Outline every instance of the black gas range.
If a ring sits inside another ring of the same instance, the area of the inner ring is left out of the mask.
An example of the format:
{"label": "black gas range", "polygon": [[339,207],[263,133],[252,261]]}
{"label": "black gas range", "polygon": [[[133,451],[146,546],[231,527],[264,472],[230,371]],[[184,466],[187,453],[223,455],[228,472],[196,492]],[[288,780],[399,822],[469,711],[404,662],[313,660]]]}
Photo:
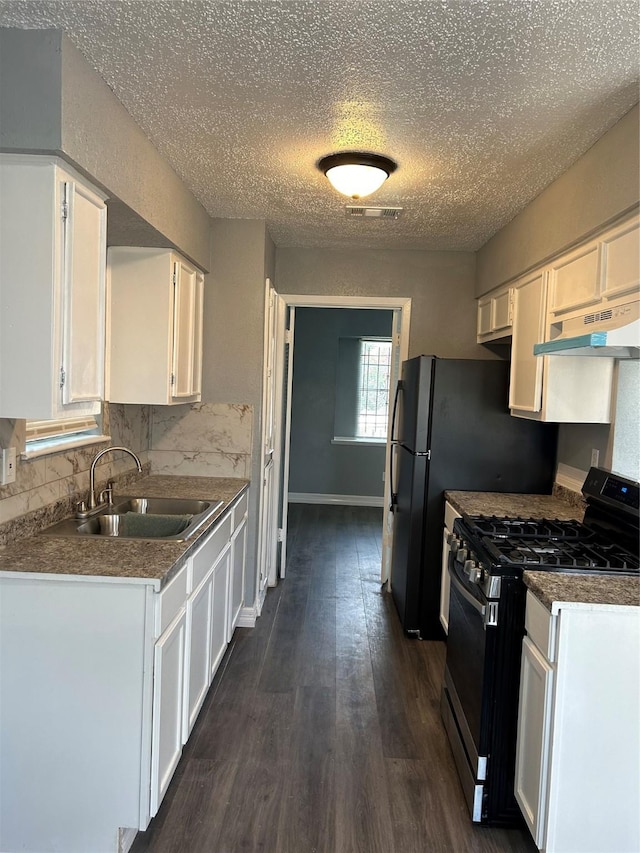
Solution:
{"label": "black gas range", "polygon": [[522,820],[513,794],[519,682],[526,593],[523,577],[524,570],[639,578],[639,484],[599,468],[591,468],[582,490],[588,506],[583,521],[465,515],[455,521],[449,560],[450,594],[449,630],[442,707],[443,718],[473,821],[491,825],[516,825]]}

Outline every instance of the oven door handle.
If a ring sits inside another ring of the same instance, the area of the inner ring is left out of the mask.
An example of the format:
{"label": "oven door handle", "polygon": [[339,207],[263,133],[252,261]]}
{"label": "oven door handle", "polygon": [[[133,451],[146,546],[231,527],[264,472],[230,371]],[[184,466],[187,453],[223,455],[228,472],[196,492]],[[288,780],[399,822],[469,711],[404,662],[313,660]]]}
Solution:
{"label": "oven door handle", "polygon": [[458,578],[455,572],[449,566],[449,571],[450,579],[456,589],[475,610],[483,617],[483,622],[486,612],[486,607],[474,596],[468,591],[464,585]]}

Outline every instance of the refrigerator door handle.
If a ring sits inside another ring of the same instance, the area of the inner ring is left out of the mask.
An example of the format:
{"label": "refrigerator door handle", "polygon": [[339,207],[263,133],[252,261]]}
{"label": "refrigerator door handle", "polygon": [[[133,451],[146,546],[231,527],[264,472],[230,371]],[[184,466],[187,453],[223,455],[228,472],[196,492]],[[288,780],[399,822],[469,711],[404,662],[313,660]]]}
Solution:
{"label": "refrigerator door handle", "polygon": [[400,379],[397,383],[394,400],[391,429],[391,439],[390,439],[392,443],[397,442],[397,439],[395,434],[396,430],[396,420],[399,397],[400,393],[402,389],[402,382]]}
{"label": "refrigerator door handle", "polygon": [[389,464],[390,502],[389,511],[394,514],[398,501],[398,495],[397,491],[394,491],[394,461],[396,450],[398,445],[394,442],[391,446],[389,456]]}
{"label": "refrigerator door handle", "polygon": [[397,383],[394,400],[392,416],[391,433],[390,441],[391,445],[389,456],[389,474],[390,492],[391,500],[389,508],[390,513],[394,513],[397,503],[398,493],[394,491],[394,461],[395,453],[398,442],[397,438],[395,437],[396,423],[399,396],[402,389],[402,383],[400,379]]}

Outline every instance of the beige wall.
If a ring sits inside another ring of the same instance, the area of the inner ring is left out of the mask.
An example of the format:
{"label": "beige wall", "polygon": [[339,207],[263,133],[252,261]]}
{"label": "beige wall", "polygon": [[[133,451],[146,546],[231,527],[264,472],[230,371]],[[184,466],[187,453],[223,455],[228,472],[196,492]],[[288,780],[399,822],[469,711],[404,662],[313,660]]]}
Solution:
{"label": "beige wall", "polygon": [[117,197],[165,237],[165,244],[176,248],[204,270],[208,269],[210,217],[99,76],[61,31],[2,29],[0,35],[2,84],[0,88],[0,146],[3,151],[58,152],[88,175],[110,195]]}
{"label": "beige wall", "polygon": [[247,405],[253,410],[250,477],[254,486],[250,489],[247,558],[250,569],[247,573],[245,601],[249,606],[253,603],[255,592],[255,568],[257,564],[258,516],[258,490],[254,485],[260,481],[261,411],[265,279],[274,277],[275,248],[263,220],[213,220],[211,230],[211,252],[210,273],[205,279],[203,375],[202,403],[210,404],[220,403]]}
{"label": "beige wall", "polygon": [[384,250],[342,250],[278,248],[276,252],[276,287],[281,294],[385,297],[390,296],[408,297],[412,299],[409,355],[432,354],[443,357],[474,358],[492,358],[491,352],[476,344],[476,306],[474,296],[475,255],[470,252],[443,252]]}
{"label": "beige wall", "polygon": [[477,254],[476,296],[481,295],[501,283],[513,278],[572,244],[577,242],[637,205],[640,197],[639,142],[639,109],[637,105],[628,113],[564,173],[535,198],[525,209],[486,243]]}

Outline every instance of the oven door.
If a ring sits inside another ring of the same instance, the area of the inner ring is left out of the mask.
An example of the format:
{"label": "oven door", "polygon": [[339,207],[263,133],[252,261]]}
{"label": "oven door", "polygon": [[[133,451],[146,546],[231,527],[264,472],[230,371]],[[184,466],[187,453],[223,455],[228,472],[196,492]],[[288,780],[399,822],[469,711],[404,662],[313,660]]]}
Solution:
{"label": "oven door", "polygon": [[484,784],[487,772],[488,740],[492,714],[491,677],[495,628],[490,623],[493,603],[488,601],[482,589],[467,578],[460,563],[451,555],[449,562],[450,591],[449,632],[447,642],[446,668],[442,702],[443,717],[473,821],[480,822],[483,814]]}

